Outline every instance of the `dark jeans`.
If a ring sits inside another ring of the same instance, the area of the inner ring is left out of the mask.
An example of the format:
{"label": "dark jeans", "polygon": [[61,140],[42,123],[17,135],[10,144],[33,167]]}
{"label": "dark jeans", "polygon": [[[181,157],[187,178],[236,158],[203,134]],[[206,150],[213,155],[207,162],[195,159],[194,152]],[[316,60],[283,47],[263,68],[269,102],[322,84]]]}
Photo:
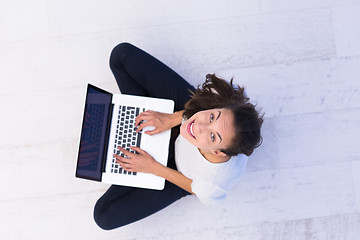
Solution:
{"label": "dark jeans", "polygon": [[[188,90],[195,91],[194,87],[187,82],[180,76],[168,67],[150,55],[138,48],[128,43],[121,43],[113,49],[110,59],[110,67],[115,77],[121,93],[135,95],[171,99],[175,101],[175,111],[183,110],[185,104],[190,98],[190,94]],[[144,218],[164,208],[179,199],[190,194],[181,188],[167,181],[166,180],[165,187],[162,191],[112,185],[102,197],[97,201],[94,211],[94,218],[99,227],[103,229],[108,230],[120,227]],[[168,167],[176,169],[174,154],[174,142],[179,133],[179,127],[172,128],[169,152]]]}

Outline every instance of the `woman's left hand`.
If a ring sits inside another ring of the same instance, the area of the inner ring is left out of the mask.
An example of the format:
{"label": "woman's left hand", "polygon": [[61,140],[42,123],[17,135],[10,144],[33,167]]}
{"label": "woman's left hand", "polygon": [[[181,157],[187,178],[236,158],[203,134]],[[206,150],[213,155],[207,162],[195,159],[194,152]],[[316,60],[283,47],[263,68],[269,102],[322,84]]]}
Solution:
{"label": "woman's left hand", "polygon": [[137,172],[150,173],[155,174],[155,168],[159,163],[150,155],[145,151],[141,149],[138,147],[129,147],[133,150],[137,152],[138,153],[132,153],[120,147],[118,147],[119,150],[127,156],[128,157],[123,157],[119,155],[115,154],[114,155],[114,156],[123,169],[130,172]]}
{"label": "woman's left hand", "polygon": [[144,133],[151,135],[157,134],[160,133],[180,124],[182,119],[182,113],[183,111],[176,112],[171,114],[165,113],[149,110],[146,111],[141,113],[136,117],[135,122],[136,132],[138,132],[144,128],[150,126],[155,128],[152,130],[145,131]]}

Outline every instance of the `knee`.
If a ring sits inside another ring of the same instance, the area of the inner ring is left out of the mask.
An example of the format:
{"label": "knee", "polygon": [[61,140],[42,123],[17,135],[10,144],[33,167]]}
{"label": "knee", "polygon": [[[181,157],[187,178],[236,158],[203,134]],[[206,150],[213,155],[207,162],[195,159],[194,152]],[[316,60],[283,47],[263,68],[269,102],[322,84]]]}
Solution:
{"label": "knee", "polygon": [[117,227],[113,226],[111,219],[107,216],[106,211],[98,202],[95,206],[93,215],[95,223],[102,229],[105,230],[111,230]]}
{"label": "knee", "polygon": [[113,52],[126,52],[131,49],[135,48],[135,46],[130,43],[126,42],[123,42],[119,44],[115,47],[114,46]]}
{"label": "knee", "polygon": [[135,46],[128,42],[123,42],[119,44],[113,49],[116,49],[121,51],[134,48]]}
{"label": "knee", "polygon": [[116,58],[120,56],[123,56],[128,55],[129,51],[130,51],[135,48],[135,46],[127,42],[124,42],[117,45],[117,46],[113,48],[110,59],[112,59]]}

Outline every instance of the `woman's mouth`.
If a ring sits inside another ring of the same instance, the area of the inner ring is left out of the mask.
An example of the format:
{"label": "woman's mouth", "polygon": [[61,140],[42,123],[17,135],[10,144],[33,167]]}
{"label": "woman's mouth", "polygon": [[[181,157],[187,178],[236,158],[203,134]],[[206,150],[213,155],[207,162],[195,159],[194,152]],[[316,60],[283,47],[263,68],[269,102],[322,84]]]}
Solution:
{"label": "woman's mouth", "polygon": [[190,135],[194,138],[196,139],[195,135],[194,134],[193,129],[194,121],[196,120],[194,120],[188,124],[187,129],[187,130],[189,134]]}

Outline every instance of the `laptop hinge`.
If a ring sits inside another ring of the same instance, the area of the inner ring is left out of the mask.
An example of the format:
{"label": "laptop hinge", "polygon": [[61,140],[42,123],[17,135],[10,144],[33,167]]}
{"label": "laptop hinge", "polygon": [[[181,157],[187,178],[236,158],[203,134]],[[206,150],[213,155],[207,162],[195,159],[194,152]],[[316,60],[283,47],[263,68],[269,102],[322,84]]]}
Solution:
{"label": "laptop hinge", "polygon": [[104,149],[102,165],[102,172],[105,172],[105,167],[106,167],[108,147],[110,131],[111,127],[111,123],[112,119],[113,111],[114,104],[110,103],[109,106],[108,122],[107,122],[106,126],[107,126],[106,130],[106,134],[104,144],[105,144]]}

